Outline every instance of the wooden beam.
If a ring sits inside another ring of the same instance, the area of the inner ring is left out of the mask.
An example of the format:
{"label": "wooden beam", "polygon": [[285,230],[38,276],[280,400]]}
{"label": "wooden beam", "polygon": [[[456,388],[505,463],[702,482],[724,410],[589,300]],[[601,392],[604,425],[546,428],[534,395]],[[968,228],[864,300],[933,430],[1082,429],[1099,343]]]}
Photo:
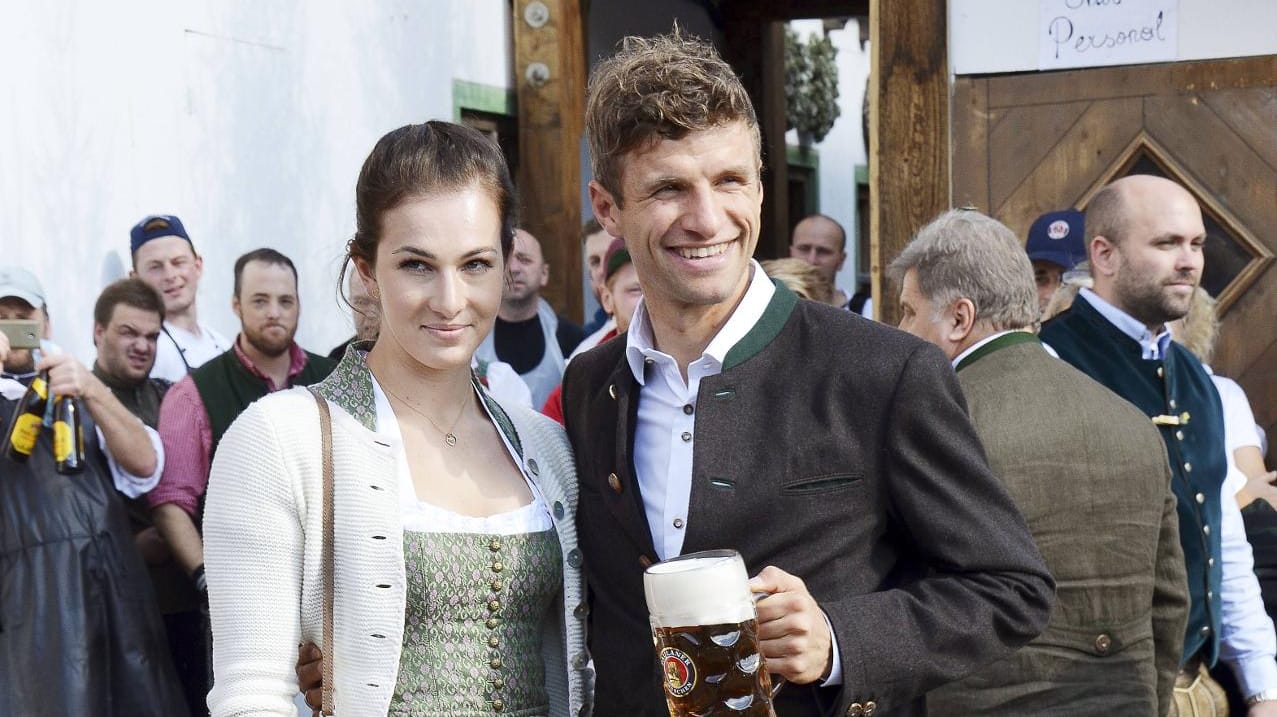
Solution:
{"label": "wooden beam", "polygon": [[[515,58],[515,77],[517,85],[520,164],[517,180],[521,206],[521,225],[540,240],[545,257],[550,265],[550,282],[542,294],[562,313],[579,322],[583,317],[582,273],[580,256],[581,196],[580,144],[583,133],[585,82],[585,42],[580,0],[516,0],[513,7]],[[527,12],[528,5],[541,5],[549,11],[543,19]]]}
{"label": "wooden beam", "polygon": [[870,238],[872,291],[877,319],[894,325],[898,320],[897,287],[888,286],[883,270],[925,223],[950,206],[949,107],[946,0],[870,0],[871,43],[870,111]]}

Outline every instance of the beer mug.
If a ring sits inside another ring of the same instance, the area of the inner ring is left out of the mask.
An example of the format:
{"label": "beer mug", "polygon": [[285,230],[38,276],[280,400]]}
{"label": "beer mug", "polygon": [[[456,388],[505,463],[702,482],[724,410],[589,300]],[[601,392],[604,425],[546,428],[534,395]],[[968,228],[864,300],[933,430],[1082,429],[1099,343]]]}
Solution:
{"label": "beer mug", "polygon": [[748,586],[748,576],[741,556],[734,550],[711,550],[684,555],[649,566],[644,575],[644,588],[656,650],[664,679],[664,688],[671,717],[708,717],[714,715],[738,717],[774,717],[772,679],[766,671],[759,644],[755,597]]}

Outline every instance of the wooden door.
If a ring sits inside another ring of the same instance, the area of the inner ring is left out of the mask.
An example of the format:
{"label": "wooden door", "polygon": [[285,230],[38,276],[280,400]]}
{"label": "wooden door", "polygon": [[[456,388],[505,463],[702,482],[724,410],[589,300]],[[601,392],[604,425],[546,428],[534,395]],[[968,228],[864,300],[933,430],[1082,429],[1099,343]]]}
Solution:
{"label": "wooden door", "polygon": [[1277,269],[1272,268],[1277,246],[1277,55],[1251,58],[1040,73],[956,78],[953,101],[953,201],[956,206],[968,204],[993,214],[1023,239],[1031,222],[1043,212],[1072,206],[1083,208],[1098,189],[1115,178],[1131,173],[1158,174],[1174,179],[1196,194],[1208,229],[1203,286],[1218,299],[1222,325],[1213,368],[1241,383],[1270,439],[1277,443]]}

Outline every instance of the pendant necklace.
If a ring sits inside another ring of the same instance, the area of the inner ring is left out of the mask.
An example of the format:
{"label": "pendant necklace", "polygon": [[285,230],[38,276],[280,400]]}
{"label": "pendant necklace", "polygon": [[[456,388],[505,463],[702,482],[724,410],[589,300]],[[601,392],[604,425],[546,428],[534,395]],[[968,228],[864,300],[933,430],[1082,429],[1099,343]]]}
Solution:
{"label": "pendant necklace", "polygon": [[382,384],[382,389],[395,398],[402,404],[406,406],[426,419],[435,430],[442,435],[444,441],[447,446],[452,447],[456,445],[458,440],[453,431],[464,412],[466,406],[463,402],[460,410],[447,431],[445,431],[438,426],[430,416]]}

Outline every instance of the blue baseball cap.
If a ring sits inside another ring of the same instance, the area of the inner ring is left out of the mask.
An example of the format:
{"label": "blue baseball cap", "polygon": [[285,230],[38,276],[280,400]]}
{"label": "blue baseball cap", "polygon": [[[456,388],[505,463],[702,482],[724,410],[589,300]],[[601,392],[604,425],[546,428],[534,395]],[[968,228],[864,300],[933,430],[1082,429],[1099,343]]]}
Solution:
{"label": "blue baseball cap", "polygon": [[1087,259],[1085,243],[1084,216],[1081,211],[1073,209],[1045,213],[1034,221],[1029,231],[1026,246],[1026,251],[1031,261],[1041,260],[1055,263],[1067,271]]}
{"label": "blue baseball cap", "polygon": [[178,237],[192,243],[180,219],[173,215],[149,215],[140,220],[131,230],[131,253],[135,254],[142,245],[154,239],[170,236]]}

